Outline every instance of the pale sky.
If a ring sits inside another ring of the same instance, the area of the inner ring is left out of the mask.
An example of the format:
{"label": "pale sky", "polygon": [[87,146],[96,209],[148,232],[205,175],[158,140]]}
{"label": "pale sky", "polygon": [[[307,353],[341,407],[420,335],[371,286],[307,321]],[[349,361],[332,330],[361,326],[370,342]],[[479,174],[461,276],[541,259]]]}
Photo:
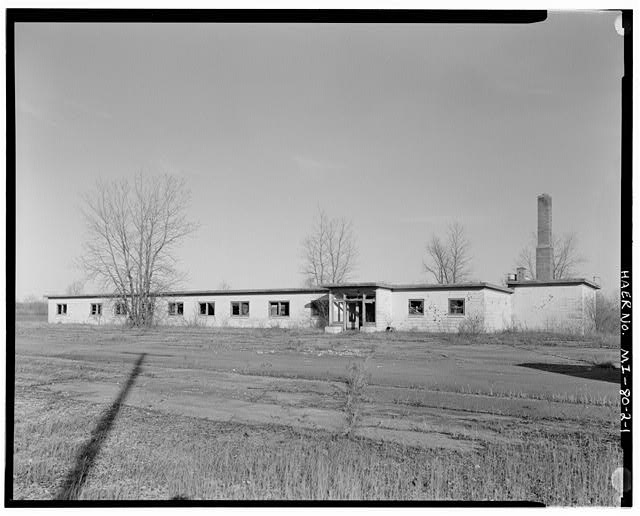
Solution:
{"label": "pale sky", "polygon": [[301,286],[301,242],[312,226],[318,204],[332,215],[352,219],[361,256],[353,280],[407,283],[431,281],[421,269],[426,241],[455,218],[465,226],[473,248],[473,279],[497,283],[515,268],[515,259],[536,228],[536,196],[544,191],[553,197],[553,232],[576,232],[584,262],[580,276],[600,276],[605,291],[618,285],[620,250],[620,81],[623,71],[623,38],[613,29],[617,12],[551,12],[546,22],[531,25],[127,24],[16,24],[16,239],[16,297],[61,293],[83,273],[72,264],[81,255],[84,226],[79,209],[81,194],[91,189],[97,179],[128,177],[141,169],[166,171],[185,178],[193,194],[189,214],[202,227],[179,251],[180,267],[188,274],[185,289],[216,289],[224,279],[233,289]]}

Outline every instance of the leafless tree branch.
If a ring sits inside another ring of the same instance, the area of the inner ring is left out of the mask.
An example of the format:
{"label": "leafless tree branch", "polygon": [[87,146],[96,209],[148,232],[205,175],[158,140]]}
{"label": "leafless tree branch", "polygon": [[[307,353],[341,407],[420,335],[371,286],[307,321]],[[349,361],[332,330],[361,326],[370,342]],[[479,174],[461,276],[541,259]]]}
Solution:
{"label": "leafless tree branch", "polygon": [[447,229],[445,240],[434,234],[426,245],[426,255],[423,261],[423,267],[425,272],[432,275],[437,284],[461,283],[467,280],[470,272],[470,245],[465,233],[464,228],[459,222],[452,222]]}
{"label": "leafless tree branch", "polygon": [[74,280],[66,289],[66,291],[65,291],[67,295],[79,295],[83,294],[84,290],[84,281],[82,280]]}
{"label": "leafless tree branch", "polygon": [[[578,252],[578,240],[575,233],[566,233],[559,236],[553,235],[553,279],[564,279],[573,277],[578,274],[580,265],[585,262],[584,257]],[[536,233],[532,233],[529,243],[520,252],[516,261],[516,267],[524,267],[527,271],[527,275],[531,280],[536,280],[536,255],[537,237]]]}
{"label": "leafless tree branch", "polygon": [[189,201],[189,194],[184,180],[168,175],[153,177],[139,173],[132,181],[126,180],[110,183],[98,182],[95,191],[85,196],[82,210],[87,226],[87,237],[84,243],[84,254],[81,260],[87,275],[111,291],[124,303],[129,322],[133,325],[139,326],[151,324],[157,295],[176,286],[183,277],[176,269],[173,252],[180,243],[197,229],[197,224],[188,221],[186,212]]}
{"label": "leafless tree branch", "polygon": [[312,231],[304,240],[302,244],[303,273],[306,285],[320,285],[330,283],[342,283],[348,280],[354,271],[357,258],[357,248],[351,222],[343,218],[331,218],[320,208]]}

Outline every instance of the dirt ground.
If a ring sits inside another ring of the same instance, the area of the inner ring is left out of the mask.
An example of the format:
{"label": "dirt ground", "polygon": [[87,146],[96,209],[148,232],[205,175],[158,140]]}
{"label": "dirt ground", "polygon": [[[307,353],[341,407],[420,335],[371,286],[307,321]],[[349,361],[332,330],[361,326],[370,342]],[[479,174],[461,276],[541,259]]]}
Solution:
{"label": "dirt ground", "polygon": [[[191,417],[209,421],[241,423],[258,427],[273,424],[303,430],[318,430],[334,433],[349,431],[362,438],[430,449],[444,449],[473,452],[488,443],[513,442],[532,429],[569,434],[586,429],[608,440],[617,438],[619,371],[606,363],[618,364],[619,351],[595,347],[588,341],[506,336],[461,339],[418,333],[328,335],[318,331],[248,330],[189,328],[167,328],[139,331],[111,327],[57,326],[21,321],[16,327],[16,411],[33,391],[106,407],[115,400],[128,380],[131,385],[123,405],[159,414]],[[362,388],[355,408],[344,409],[353,385],[348,382],[350,368],[359,372]],[[131,377],[137,361],[140,373]]]}
{"label": "dirt ground", "polygon": [[[16,370],[16,382],[37,382],[39,387],[88,401],[106,403],[114,399],[137,358],[143,354],[142,371],[125,403],[130,405],[214,420],[231,420],[252,423],[276,422],[291,426],[318,427],[338,431],[344,424],[345,380],[349,363],[362,362],[369,379],[358,432],[386,439],[417,440],[428,446],[463,446],[458,435],[481,435],[486,439],[499,439],[504,425],[517,426],[535,418],[541,423],[573,425],[588,418],[589,424],[610,425],[618,389],[616,383],[525,367],[521,364],[544,364],[584,366],[586,360],[597,362],[616,361],[617,353],[613,350],[584,348],[577,345],[523,348],[503,345],[473,344],[452,346],[428,335],[395,334],[390,338],[366,335],[331,336],[316,332],[176,330],[162,330],[136,334],[115,328],[51,327],[25,327],[16,343]],[[66,366],[80,362],[86,374],[79,378],[68,378],[60,373]]]}

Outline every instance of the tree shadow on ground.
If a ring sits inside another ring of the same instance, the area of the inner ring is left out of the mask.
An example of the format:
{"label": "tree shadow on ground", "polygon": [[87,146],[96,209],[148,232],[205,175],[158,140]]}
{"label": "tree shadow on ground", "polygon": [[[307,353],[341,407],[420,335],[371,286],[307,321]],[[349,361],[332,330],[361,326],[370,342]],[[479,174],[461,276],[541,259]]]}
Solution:
{"label": "tree shadow on ground", "polygon": [[568,375],[593,380],[604,381],[612,383],[620,383],[620,369],[610,364],[592,365],[560,364],[552,363],[522,363],[517,366],[524,367],[555,373]]}
{"label": "tree shadow on ground", "polygon": [[104,411],[94,429],[88,442],[83,445],[76,457],[74,467],[68,474],[55,498],[57,500],[76,500],[102,446],[110,431],[123,403],[141,370],[141,366],[146,354],[142,353],[138,358],[134,367],[116,399],[108,409]]}

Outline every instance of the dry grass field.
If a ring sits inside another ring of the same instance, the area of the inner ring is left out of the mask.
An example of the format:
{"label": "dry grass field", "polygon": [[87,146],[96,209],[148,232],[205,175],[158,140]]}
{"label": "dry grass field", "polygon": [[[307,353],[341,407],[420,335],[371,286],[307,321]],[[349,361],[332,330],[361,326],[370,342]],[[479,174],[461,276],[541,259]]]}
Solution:
{"label": "dry grass field", "polygon": [[312,330],[245,330],[190,328],[165,328],[142,331],[111,327],[64,326],[21,320],[16,322],[16,382],[14,442],[14,499],[159,499],[466,500],[533,501],[553,505],[619,505],[619,498],[610,481],[612,471],[620,465],[618,351],[597,339],[514,333],[472,336],[409,333],[328,335]]}

